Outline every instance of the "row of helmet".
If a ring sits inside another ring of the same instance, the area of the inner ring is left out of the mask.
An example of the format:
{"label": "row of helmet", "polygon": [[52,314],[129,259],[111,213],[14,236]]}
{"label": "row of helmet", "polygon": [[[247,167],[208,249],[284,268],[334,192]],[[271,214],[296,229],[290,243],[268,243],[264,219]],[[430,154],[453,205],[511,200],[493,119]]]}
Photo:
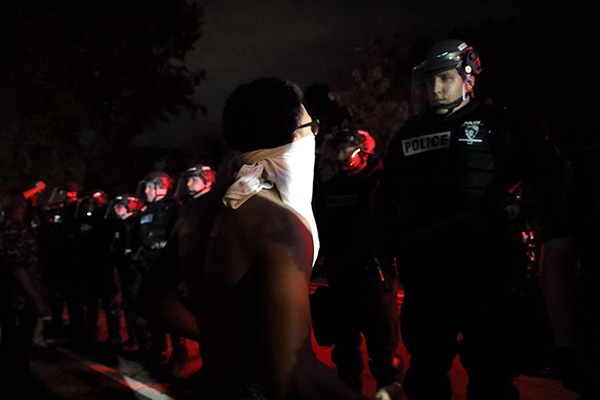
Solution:
{"label": "row of helmet", "polygon": [[[212,188],[216,178],[216,173],[209,165],[199,164],[184,171],[180,176],[174,195],[177,198],[184,200],[191,197],[194,198],[206,193]],[[153,171],[147,175],[138,185],[137,196],[144,201],[153,201],[147,198],[146,190],[150,185],[155,191],[160,190],[168,192],[173,188],[173,180],[168,173],[160,171]]]}
{"label": "row of helmet", "polygon": [[[183,203],[191,199],[196,198],[210,191],[216,179],[216,171],[206,164],[198,164],[182,172],[173,193],[174,182],[170,175],[162,171],[152,171],[139,181],[135,193],[122,193],[113,198],[110,202],[107,193],[101,190],[95,191],[91,194],[81,198],[79,196],[83,190],[80,184],[76,182],[68,182],[64,185],[55,188],[46,204],[46,208],[55,209],[64,207],[77,201],[75,216],[81,216],[108,208],[107,215],[112,215],[120,218],[124,218],[142,209],[145,204],[152,203],[161,199],[172,193],[173,197]],[[366,131],[353,128],[344,128],[325,135],[320,151],[321,155],[319,168],[323,174],[328,171],[333,175],[340,171],[349,174],[356,172],[364,166],[368,157],[373,155],[376,145],[374,138]]]}
{"label": "row of helmet", "polygon": [[[60,209],[73,204],[75,217],[81,217],[102,211],[106,217],[126,218],[130,215],[139,211],[147,204],[160,200],[173,191],[173,180],[170,175],[162,171],[153,171],[144,177],[138,184],[136,193],[127,193],[119,194],[110,201],[107,193],[101,190],[94,191],[89,195],[79,198],[83,188],[78,182],[69,182],[54,189],[46,203],[46,209]],[[210,191],[216,179],[216,173],[209,165],[199,164],[185,170],[181,174],[173,197],[183,203],[191,199],[196,198]]]}

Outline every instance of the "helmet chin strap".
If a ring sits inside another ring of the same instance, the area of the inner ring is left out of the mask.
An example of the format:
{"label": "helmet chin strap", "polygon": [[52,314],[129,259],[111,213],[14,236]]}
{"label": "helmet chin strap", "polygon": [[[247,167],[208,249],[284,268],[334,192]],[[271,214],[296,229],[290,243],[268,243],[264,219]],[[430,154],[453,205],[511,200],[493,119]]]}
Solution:
{"label": "helmet chin strap", "polygon": [[462,97],[453,102],[445,104],[439,104],[434,106],[433,109],[436,110],[445,109],[448,111],[444,114],[446,115],[450,115],[456,107],[458,107],[464,101]]}
{"label": "helmet chin strap", "polygon": [[466,84],[471,75],[467,75],[467,79],[463,80],[462,89],[462,96],[456,100],[450,103],[446,104],[439,104],[433,107],[434,110],[446,109],[447,111],[444,115],[451,115],[455,108],[462,104],[465,101],[472,96],[471,92],[467,91]]}

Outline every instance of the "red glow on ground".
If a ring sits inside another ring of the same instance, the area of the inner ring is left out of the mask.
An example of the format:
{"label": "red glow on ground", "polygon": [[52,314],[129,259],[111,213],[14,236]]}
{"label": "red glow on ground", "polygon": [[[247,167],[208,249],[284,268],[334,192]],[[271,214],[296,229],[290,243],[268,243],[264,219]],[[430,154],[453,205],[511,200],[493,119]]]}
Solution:
{"label": "red glow on ground", "polygon": [[98,372],[109,373],[119,373],[119,371],[113,368],[103,365],[97,364],[93,364],[95,365],[90,365],[90,368]]}

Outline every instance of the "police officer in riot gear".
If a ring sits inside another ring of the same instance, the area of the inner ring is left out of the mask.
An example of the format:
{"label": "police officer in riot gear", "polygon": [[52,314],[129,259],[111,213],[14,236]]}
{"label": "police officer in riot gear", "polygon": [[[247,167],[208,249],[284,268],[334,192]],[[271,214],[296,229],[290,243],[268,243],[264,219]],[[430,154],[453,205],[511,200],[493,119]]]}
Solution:
{"label": "police officer in riot gear", "polygon": [[[143,281],[145,276],[150,273],[157,263],[170,235],[178,215],[179,205],[176,199],[168,196],[173,186],[171,177],[167,173],[160,171],[152,171],[140,183],[138,187],[138,197],[144,201],[144,207],[141,212],[138,233],[139,247],[136,252],[139,275],[133,289],[136,293]],[[163,365],[167,360],[167,334],[155,326],[148,326],[146,338],[141,338],[139,350],[147,356],[147,361],[154,366]],[[143,327],[145,323],[141,318],[136,318],[139,327]]]}
{"label": "police officer in riot gear", "polygon": [[156,171],[147,175],[139,184],[137,197],[141,199],[144,203],[145,207],[142,212],[139,231],[142,248],[140,255],[146,264],[147,269],[152,266],[158,253],[154,251],[162,249],[165,245],[178,214],[178,209],[177,202],[173,199],[167,196],[172,188],[172,178],[167,174],[160,171]]}
{"label": "police officer in riot gear", "polygon": [[[199,163],[181,173],[178,182],[175,194],[181,205],[181,211],[183,214],[185,208],[189,207],[203,196],[210,192],[216,180],[216,173],[210,166]],[[182,337],[175,337],[171,334],[171,342],[174,343],[173,347],[173,351],[169,360],[169,366],[170,374],[174,377],[180,376],[184,370],[189,359],[187,347],[187,340]],[[191,309],[191,299],[187,286],[181,282],[175,294],[178,299],[189,309]]]}
{"label": "police officer in riot gear", "polygon": [[128,351],[136,350],[138,346],[138,338],[143,333],[136,329],[133,308],[134,284],[139,274],[136,264],[133,258],[134,248],[138,231],[141,210],[143,206],[142,201],[132,194],[122,194],[116,196],[109,205],[106,218],[110,225],[112,238],[110,248],[110,262],[116,269],[119,275],[119,283],[121,295],[121,308],[124,312],[126,332],[128,337],[122,348]]}
{"label": "police officer in riot gear", "polygon": [[[519,394],[513,382],[529,349],[517,332],[527,330],[527,318],[518,307],[513,307],[518,280],[527,263],[520,232],[511,231],[516,219],[534,215],[541,228],[541,237],[546,243],[567,233],[562,199],[568,168],[540,125],[527,114],[479,102],[474,95],[475,78],[481,71],[481,63],[475,49],[460,40],[446,40],[433,45],[424,61],[414,69],[413,108],[420,113],[403,127],[390,143],[379,197],[381,245],[387,259],[397,258],[401,281],[404,286],[404,298],[400,315],[402,339],[411,357],[404,384],[407,395],[414,400],[451,399],[449,372],[457,352],[469,378],[468,399],[519,399]],[[526,204],[512,193],[517,186],[534,189]]]}
{"label": "police officer in riot gear", "polygon": [[[383,265],[375,255],[374,228],[372,201],[373,193],[380,181],[383,166],[381,160],[374,155],[375,141],[367,131],[354,129],[345,129],[325,136],[322,146],[318,170],[324,172],[315,188],[313,203],[321,244],[320,256],[324,266],[333,304],[332,315],[327,316],[332,322],[333,331],[331,336],[333,347],[331,355],[339,376],[356,391],[362,392],[364,363],[360,349],[362,332],[366,340],[370,369],[377,381],[378,387],[386,386],[401,379],[402,370],[400,357],[396,354],[399,338],[397,304],[397,288],[395,265]],[[312,305],[319,308],[319,302]]]}
{"label": "police officer in riot gear", "polygon": [[197,164],[181,173],[176,190],[175,195],[182,203],[198,198],[211,190],[216,178],[216,173],[210,166],[203,164]]}
{"label": "police officer in riot gear", "polygon": [[79,200],[77,206],[74,223],[76,228],[74,243],[74,256],[76,260],[76,267],[73,272],[76,286],[73,290],[74,295],[68,302],[72,327],[77,329],[84,339],[91,341],[97,340],[99,331],[98,322],[100,304],[105,314],[106,323],[108,330],[108,344],[116,348],[120,347],[122,340],[120,330],[120,311],[117,297],[118,291],[114,268],[109,261],[110,245],[112,237],[106,216],[108,204],[108,196],[103,190],[97,190]]}
{"label": "police officer in riot gear", "polygon": [[75,235],[74,218],[78,200],[84,188],[77,182],[70,181],[54,188],[48,200],[43,206],[43,216],[39,230],[40,256],[40,262],[42,269],[42,278],[48,290],[48,297],[51,310],[51,321],[46,330],[46,335],[50,337],[61,336],[66,333],[66,326],[63,320],[63,314],[66,298],[72,295],[74,285],[72,273],[74,269],[73,248],[73,242]]}

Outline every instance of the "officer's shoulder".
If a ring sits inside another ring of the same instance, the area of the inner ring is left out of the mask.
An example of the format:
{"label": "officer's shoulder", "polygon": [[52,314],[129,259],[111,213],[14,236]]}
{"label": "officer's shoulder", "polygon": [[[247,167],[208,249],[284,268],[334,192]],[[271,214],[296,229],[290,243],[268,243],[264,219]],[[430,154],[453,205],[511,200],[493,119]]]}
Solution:
{"label": "officer's shoulder", "polygon": [[185,218],[189,215],[194,215],[203,212],[208,209],[212,213],[216,212],[221,202],[220,200],[225,192],[216,188],[207,193],[196,198],[192,198],[183,204],[179,205],[180,209],[179,211],[182,218]]}
{"label": "officer's shoulder", "polygon": [[403,124],[397,132],[395,136],[399,136],[406,132],[414,129],[419,126],[426,124],[430,119],[430,115],[419,115],[417,116],[413,116],[408,118]]}
{"label": "officer's shoulder", "polygon": [[513,124],[521,124],[525,123],[530,124],[541,124],[541,119],[533,111],[522,107],[511,105],[505,105],[492,102],[484,102],[479,105],[478,112],[488,118],[499,122],[503,122]]}
{"label": "officer's shoulder", "polygon": [[366,176],[372,176],[377,174],[381,174],[383,171],[384,166],[383,162],[380,158],[375,155],[370,155],[367,161],[367,164],[364,170],[363,175]]}
{"label": "officer's shoulder", "polygon": [[174,197],[169,197],[171,198],[167,198],[164,200],[163,207],[165,209],[170,209],[179,208],[180,206],[179,200],[178,199]]}

